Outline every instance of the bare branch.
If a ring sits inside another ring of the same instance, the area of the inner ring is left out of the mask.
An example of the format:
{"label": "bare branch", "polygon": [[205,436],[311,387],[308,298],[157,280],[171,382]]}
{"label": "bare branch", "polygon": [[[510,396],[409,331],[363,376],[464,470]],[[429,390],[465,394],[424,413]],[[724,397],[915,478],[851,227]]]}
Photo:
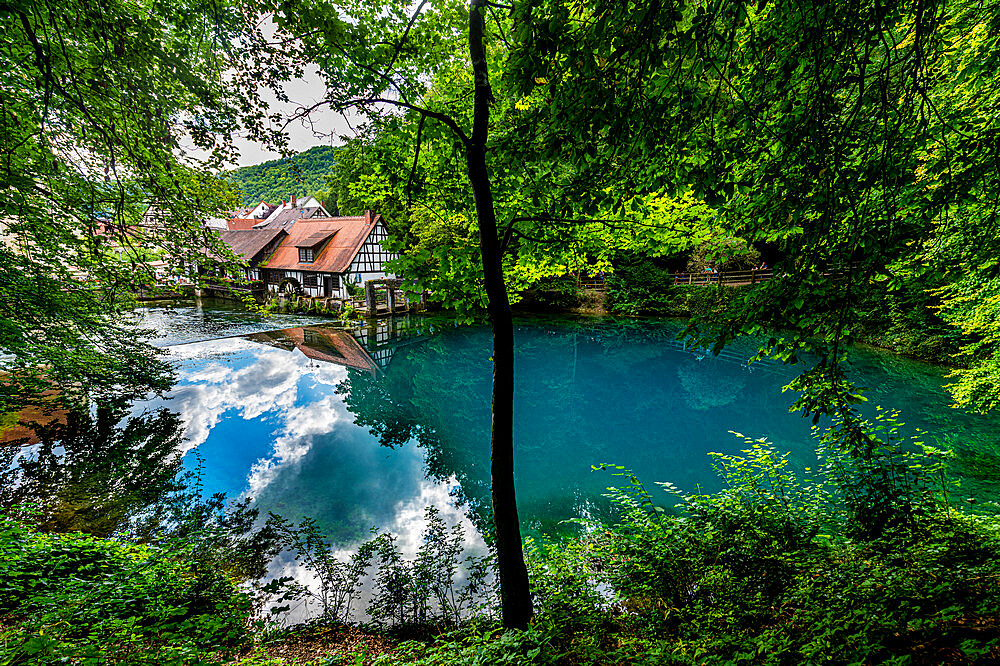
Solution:
{"label": "bare branch", "polygon": [[427,0],[422,0],[413,13],[406,27],[402,36],[396,46],[392,57],[386,67],[383,75],[387,76],[396,62],[408,37],[410,31]]}
{"label": "bare branch", "polygon": [[385,104],[402,108],[416,112],[425,117],[436,120],[449,127],[467,148],[470,141],[468,135],[464,132],[455,119],[446,114],[434,111],[400,100],[373,97],[355,99],[339,105],[337,107],[361,107],[374,104]]}
{"label": "bare branch", "polygon": [[413,179],[415,175],[418,163],[422,140],[422,134],[426,117],[422,115],[419,122],[416,139],[416,143],[413,162],[410,173],[408,178],[406,187],[408,203],[408,208],[412,207],[412,187]]}

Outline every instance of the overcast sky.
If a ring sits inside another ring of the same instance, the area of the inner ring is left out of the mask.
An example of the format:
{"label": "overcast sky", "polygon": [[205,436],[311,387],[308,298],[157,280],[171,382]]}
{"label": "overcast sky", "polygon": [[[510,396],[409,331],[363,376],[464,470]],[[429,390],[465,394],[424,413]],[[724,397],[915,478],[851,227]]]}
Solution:
{"label": "overcast sky", "polygon": [[[318,145],[341,145],[341,135],[354,136],[349,123],[343,116],[324,107],[312,113],[312,127],[308,123],[294,122],[288,126],[289,146],[294,152],[301,152]],[[269,91],[263,91],[262,98],[268,105],[268,115],[280,110],[283,115],[288,116],[301,106],[310,106],[323,98],[324,86],[315,68],[309,68],[303,78],[289,82],[285,87],[291,103],[279,103]],[[241,137],[234,137],[234,142],[240,151],[240,158],[237,166],[247,166],[279,158],[280,154],[274,151],[267,150],[260,144]]]}

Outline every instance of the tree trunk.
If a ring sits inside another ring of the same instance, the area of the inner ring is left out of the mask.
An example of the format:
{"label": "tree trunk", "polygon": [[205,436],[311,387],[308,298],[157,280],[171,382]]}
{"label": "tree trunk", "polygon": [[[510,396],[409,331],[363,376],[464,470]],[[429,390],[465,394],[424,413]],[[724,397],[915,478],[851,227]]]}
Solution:
{"label": "tree trunk", "polygon": [[532,614],[528,577],[524,560],[514,488],[513,443],[514,341],[511,310],[502,271],[502,261],[493,198],[486,163],[486,146],[492,97],[483,42],[485,0],[471,0],[469,31],[470,54],[475,84],[473,131],[466,150],[468,170],[476,205],[488,312],[493,332],[493,361],[491,467],[492,496],[501,598],[502,625],[511,628],[526,628]]}

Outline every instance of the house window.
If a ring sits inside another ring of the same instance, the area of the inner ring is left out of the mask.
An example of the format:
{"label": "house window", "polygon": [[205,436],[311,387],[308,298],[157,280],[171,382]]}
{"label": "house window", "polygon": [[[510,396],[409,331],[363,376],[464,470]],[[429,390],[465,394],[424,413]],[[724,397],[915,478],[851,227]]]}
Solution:
{"label": "house window", "polygon": [[280,280],[280,273],[277,271],[271,270],[266,271],[267,281],[268,284],[278,284]]}
{"label": "house window", "polygon": [[331,275],[331,285],[332,289],[340,289],[340,275]]}
{"label": "house window", "polygon": [[303,277],[303,282],[304,286],[315,287],[319,285],[318,279],[318,275],[315,273],[305,273]]}
{"label": "house window", "polygon": [[312,263],[314,260],[314,248],[299,248],[299,263]]}

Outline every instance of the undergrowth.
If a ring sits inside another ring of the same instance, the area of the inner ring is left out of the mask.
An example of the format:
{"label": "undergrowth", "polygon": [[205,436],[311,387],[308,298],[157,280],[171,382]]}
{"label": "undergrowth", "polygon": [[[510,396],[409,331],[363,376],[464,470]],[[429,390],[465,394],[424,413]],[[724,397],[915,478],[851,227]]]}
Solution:
{"label": "undergrowth", "polygon": [[[462,558],[464,537],[430,508],[422,546],[415,561],[403,559],[392,535],[377,532],[350,560],[339,561],[313,523],[290,524],[273,516],[252,541],[258,551],[291,553],[321,581],[314,591],[283,580],[247,587],[263,570],[219,553],[240,543],[220,536],[219,503],[192,522],[175,515],[173,537],[148,545],[84,535],[42,533],[11,517],[0,518],[0,664],[110,663],[159,664],[226,663],[262,644],[261,603],[311,598],[320,604],[324,621],[343,627],[360,596],[367,596],[368,630],[395,637],[396,649],[381,654],[335,651],[313,664],[776,664],[933,664],[998,663],[1000,648],[1000,519],[958,511],[950,502],[945,453],[903,438],[895,414],[880,411],[872,422],[839,423],[819,435],[821,460],[814,468],[795,469],[766,440],[744,437],[740,455],[711,454],[725,488],[711,495],[689,495],[664,482],[648,488],[637,475],[619,466],[600,466],[621,481],[606,494],[620,518],[612,525],[580,521],[578,537],[525,543],[537,615],[527,631],[501,631],[495,620],[495,596],[487,558]],[[278,657],[244,658],[243,664],[293,664]],[[249,522],[227,518],[244,533]],[[371,582],[367,595],[359,595],[364,578]],[[282,640],[271,624],[269,640]]]}

